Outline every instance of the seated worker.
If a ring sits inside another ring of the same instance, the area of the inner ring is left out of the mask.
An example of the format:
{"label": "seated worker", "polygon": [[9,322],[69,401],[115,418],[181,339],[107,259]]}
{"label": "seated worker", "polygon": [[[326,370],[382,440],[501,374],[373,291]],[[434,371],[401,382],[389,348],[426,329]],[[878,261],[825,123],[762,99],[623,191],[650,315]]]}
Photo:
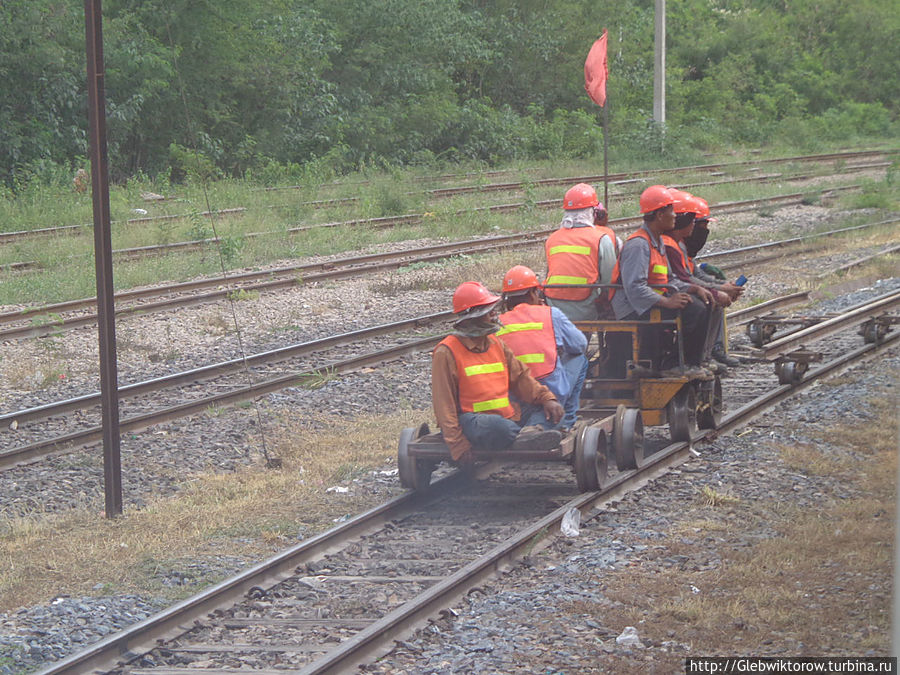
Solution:
{"label": "seated worker", "polygon": [[472,463],[472,446],[482,449],[549,450],[558,446],[563,434],[554,428],[562,419],[565,412],[550,390],[532,377],[527,367],[516,358],[510,348],[494,335],[501,327],[498,321],[500,297],[493,294],[479,282],[466,281],[453,294],[453,310],[457,317],[453,332],[434,348],[432,359],[432,399],[435,416],[453,460],[466,464]]}
{"label": "seated worker", "polygon": [[545,305],[540,295],[540,283],[534,271],[525,266],[516,265],[504,275],[502,293],[507,311],[498,317],[503,327],[497,334],[512,350],[518,360],[527,365],[533,377],[549,388],[565,411],[561,426],[564,432],[572,429],[575,423],[581,392],[588,367],[588,360],[586,356],[587,341],[583,333],[557,308]]}
{"label": "seated worker", "polygon": [[[681,280],[701,286],[710,290],[715,298],[717,307],[710,322],[712,350],[709,356],[725,366],[739,366],[741,362],[729,355],[725,348],[725,309],[745,291],[741,286],[725,281],[725,275],[717,276],[707,272],[695,264],[691,250],[698,251],[706,242],[706,237],[709,233],[709,206],[705,200],[685,192],[675,191],[675,229],[667,235],[663,235],[672,273]],[[705,234],[694,237],[698,224],[705,230]]]}
{"label": "seated worker", "polygon": [[[593,187],[581,182],[569,189],[565,194],[563,206],[565,212],[560,228],[545,241],[545,248],[548,270],[545,284],[581,284],[610,283],[618,251],[615,233],[607,226],[608,216],[604,206],[600,203]],[[608,307],[608,295],[605,289],[591,288],[544,288],[544,294],[548,304],[559,309],[572,321],[585,320],[598,320]]]}
{"label": "seated worker", "polygon": [[709,307],[714,301],[709,291],[695,284],[687,283],[669,276],[669,265],[661,235],[671,232],[675,225],[674,198],[665,186],[655,185],[647,188],[641,195],[639,203],[644,222],[638,230],[628,237],[623,246],[613,274],[613,283],[622,283],[622,289],[612,292],[612,307],[617,320],[649,320],[651,308],[659,308],[663,319],[672,319],[681,314],[684,356],[687,368],[679,370],[674,363],[660,364],[664,376],[710,377],[710,372],[701,368],[709,321]]}

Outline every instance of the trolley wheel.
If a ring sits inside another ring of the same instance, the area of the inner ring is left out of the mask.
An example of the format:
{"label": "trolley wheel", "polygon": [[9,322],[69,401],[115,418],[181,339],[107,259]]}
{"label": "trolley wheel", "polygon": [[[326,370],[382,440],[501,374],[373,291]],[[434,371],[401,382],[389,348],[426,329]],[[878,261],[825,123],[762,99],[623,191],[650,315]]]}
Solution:
{"label": "trolley wheel", "polygon": [[697,424],[700,429],[716,429],[720,421],[723,408],[723,404],[722,387],[720,378],[717,374],[713,381],[703,381],[699,383],[699,394],[698,398],[699,402],[697,409]]}
{"label": "trolley wheel", "polygon": [[430,484],[431,474],[434,468],[431,462],[411,457],[408,453],[408,444],[413,441],[430,433],[428,425],[424,423],[417,428],[404,428],[400,436],[398,450],[398,472],[402,486],[417,491],[424,492]]}
{"label": "trolley wheel", "polygon": [[667,405],[667,414],[670,436],[673,442],[689,442],[693,432],[696,428],[696,396],[694,387],[691,383],[687,383],[674,395]]}
{"label": "trolley wheel", "polygon": [[584,428],[576,439],[574,455],[574,465],[578,489],[582,492],[596,491],[605,483],[607,476],[607,437],[604,431],[596,427],[589,426]]}
{"label": "trolley wheel", "polygon": [[883,341],[885,333],[879,323],[873,320],[868,320],[863,326],[861,332],[865,343],[870,344],[881,344]]}
{"label": "trolley wheel", "polygon": [[747,334],[752,344],[757,347],[761,348],[765,343],[765,341],[761,325],[757,321],[752,321],[747,326]]}
{"label": "trolley wheel", "polygon": [[801,382],[806,369],[805,364],[793,361],[784,361],[778,368],[777,373],[780,384],[795,385]]}
{"label": "trolley wheel", "polygon": [[642,465],[644,455],[643,428],[642,416],[640,408],[627,408],[623,405],[618,405],[616,412],[613,431],[613,445],[617,468],[621,471],[636,469]]}

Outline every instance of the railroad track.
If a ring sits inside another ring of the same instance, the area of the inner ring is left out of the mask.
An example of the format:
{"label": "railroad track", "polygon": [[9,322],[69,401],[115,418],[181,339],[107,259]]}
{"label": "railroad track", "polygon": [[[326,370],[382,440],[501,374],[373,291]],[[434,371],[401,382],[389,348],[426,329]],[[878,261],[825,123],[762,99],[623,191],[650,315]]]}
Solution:
{"label": "railroad track", "polygon": [[[703,172],[711,172],[715,176],[724,175],[723,169],[798,162],[844,161],[877,157],[890,157],[900,150],[886,150],[828,154],[803,157],[775,158],[766,160],[659,169],[602,175],[591,175],[544,179],[532,181],[462,186],[429,190],[424,194],[431,198],[443,198],[476,192],[490,193],[520,191],[527,186],[542,187],[569,185],[580,182],[598,182],[607,178],[614,186],[643,182],[656,176]],[[350,220],[299,226],[287,229],[286,234],[295,234],[317,228],[364,225],[377,228],[403,224],[419,224],[429,216],[423,213]],[[216,243],[215,238],[121,249],[112,252],[118,258],[129,259],[172,252],[197,250]],[[0,244],[36,237],[61,235],[76,236],[90,231],[90,225],[83,224],[0,233]],[[787,181],[805,180],[814,176],[808,173],[788,175],[779,173],[740,177],[733,179],[680,184],[676,186],[685,189],[751,181],[758,182],[779,179]],[[184,220],[195,216],[191,214],[170,214],[116,221],[112,224],[138,225],[161,221]],[[312,206],[316,208],[354,204],[359,198],[351,197],[284,205],[284,207]],[[890,160],[860,164],[841,166],[841,174],[890,167]],[[201,217],[221,217],[245,214],[247,207],[234,207],[202,212]],[[500,212],[516,211],[524,207],[524,202],[477,209],[466,209],[449,215],[481,210]],[[536,201],[533,206],[540,208],[558,208],[559,198]],[[281,231],[243,234],[244,238],[252,238],[285,234]],[[614,199],[632,197],[631,193],[611,195]]]}
{"label": "railroad track", "polygon": [[[323,372],[335,375],[382,364],[413,353],[431,350],[444,336],[444,332],[421,338],[406,337],[397,344],[398,333],[439,325],[450,317],[451,312],[443,312],[317,340],[130,385],[120,388],[120,401],[141,397],[143,405],[154,405],[152,410],[122,415],[119,425],[121,433],[135,433],[161,423],[254,399],[266,394],[320,379]],[[0,451],[0,470],[34,462],[61,452],[69,452],[95,443],[102,438],[98,406],[101,394],[96,393],[6,414],[0,417],[0,425],[16,428],[16,435],[6,435],[5,440],[12,441],[39,434],[45,429],[36,422],[60,418],[78,411],[77,422],[83,428],[53,435]],[[881,317],[900,306],[900,291],[853,308],[853,312],[843,319],[833,319],[805,330],[802,339],[813,340],[821,334],[831,334],[851,323]],[[738,326],[765,319],[775,310],[807,299],[806,293],[796,293],[730,314],[729,321]],[[315,365],[267,376],[249,372],[252,367],[277,363],[315,354]],[[777,352],[778,374],[797,379],[808,368],[808,358],[800,359],[800,365],[782,365],[796,363],[782,350]],[[355,346],[356,353],[348,357],[344,355],[350,345],[368,345],[372,340],[388,335],[393,345],[372,351],[370,347]],[[179,401],[160,409],[158,393],[173,388]],[[320,354],[327,349],[339,349],[342,355],[327,364]],[[764,354],[749,353],[744,356],[769,360],[775,352],[770,350]],[[185,401],[187,387],[193,387],[193,394]]]}
{"label": "railroad track", "polygon": [[[388,651],[394,642],[447,608],[490,575],[554,537],[566,512],[577,508],[587,520],[626,493],[641,488],[691,455],[691,443],[669,443],[651,430],[644,462],[636,469],[612,473],[598,491],[576,495],[566,466],[482,466],[474,482],[453,471],[434,483],[428,495],[406,493],[262,563],[45,669],[42,674],[101,672],[136,675],[186,675],[201,666],[209,673],[346,673]],[[764,358],[741,370],[739,393],[726,399],[727,411],[716,432],[696,432],[691,442],[736,429],[773,406],[825,377],[861,360],[876,357],[880,350],[896,343],[900,333],[893,332],[861,345],[858,337],[845,330],[828,338],[829,352],[838,354],[805,373],[800,381],[774,386],[759,376],[770,363]]]}
{"label": "railroad track", "polygon": [[[453,256],[476,255],[503,250],[540,245],[555,228],[544,230],[474,239],[384,253],[355,256],[318,263],[306,263],[273,269],[191,281],[145,289],[121,292],[115,295],[117,316],[164,311],[222,300],[242,291],[274,291],[322,281],[351,278],[420,263],[439,262]],[[95,297],[0,313],[0,340],[19,339],[45,336],[96,324],[96,313],[84,312],[97,305]],[[896,222],[896,218],[853,227],[715,253],[701,255],[704,260],[728,258],[745,253],[756,255],[762,249],[776,249],[825,237]],[[754,210],[762,206],[802,203],[809,194],[792,193],[769,198],[728,202],[713,206],[720,214]],[[641,221],[637,217],[610,220],[610,227],[624,235]],[[153,299],[176,294],[177,297],[152,302]],[[761,262],[755,256],[753,263]]]}

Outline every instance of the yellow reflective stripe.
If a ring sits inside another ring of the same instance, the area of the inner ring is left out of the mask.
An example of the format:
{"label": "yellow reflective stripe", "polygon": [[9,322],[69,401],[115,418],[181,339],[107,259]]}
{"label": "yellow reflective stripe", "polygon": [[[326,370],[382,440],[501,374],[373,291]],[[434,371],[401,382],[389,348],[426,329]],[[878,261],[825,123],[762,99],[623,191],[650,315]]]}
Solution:
{"label": "yellow reflective stripe", "polygon": [[662,274],[667,274],[668,270],[667,266],[663,265],[656,264],[651,268],[651,273]]}
{"label": "yellow reflective stripe", "polygon": [[469,366],[465,367],[464,371],[467,376],[500,372],[504,370],[504,364],[500,362],[494,362],[496,363],[491,363]]}
{"label": "yellow reflective stripe", "polygon": [[544,325],[543,322],[528,322],[524,323],[515,323],[507,324],[495,334],[498,336],[514,332],[534,330],[542,330]]}
{"label": "yellow reflective stripe", "polygon": [[473,412],[481,412],[487,410],[492,410],[502,408],[509,406],[509,399],[506,397],[480,402],[475,402],[473,405]]}
{"label": "yellow reflective stripe", "polygon": [[655,288],[654,291],[661,295],[664,295],[666,289],[662,288]]}
{"label": "yellow reflective stripe", "polygon": [[526,364],[531,363],[541,363],[545,362],[545,353],[532,353],[530,354],[523,354],[516,357],[517,359]]}
{"label": "yellow reflective stripe", "polygon": [[580,277],[561,275],[555,275],[547,278],[546,284],[586,284],[588,280],[586,277]]}
{"label": "yellow reflective stripe", "polygon": [[550,255],[558,253],[570,253],[582,255],[590,255],[591,250],[589,246],[571,245],[558,245],[550,248]]}

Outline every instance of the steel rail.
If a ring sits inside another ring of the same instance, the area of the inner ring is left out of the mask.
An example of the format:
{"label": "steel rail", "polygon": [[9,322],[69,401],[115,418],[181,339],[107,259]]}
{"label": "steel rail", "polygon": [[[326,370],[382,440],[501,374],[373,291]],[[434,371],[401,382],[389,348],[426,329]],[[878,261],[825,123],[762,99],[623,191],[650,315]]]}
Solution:
{"label": "steel rail", "polygon": [[[119,426],[121,432],[133,432],[143,430],[154,425],[206,411],[211,408],[232,405],[292,386],[312,385],[320,381],[324,375],[349,372],[364,367],[373,365],[405,355],[431,349],[446,336],[442,335],[414,340],[404,344],[331,363],[311,371],[289,374],[238,387],[229,391],[201,398],[152,412],[121,419]],[[97,426],[33,443],[0,453],[0,469],[34,462],[51,455],[73,450],[95,442],[102,437],[102,427]]]}
{"label": "steel rail", "polygon": [[[345,673],[388,651],[393,642],[412,630],[415,626],[456,600],[525,550],[530,550],[541,539],[557,533],[564,515],[572,508],[579,508],[585,521],[595,515],[600,506],[619,500],[624,493],[634,490],[688,459],[693,443],[716,436],[747,423],[782,400],[809,386],[815,381],[887,344],[887,340],[881,345],[870,344],[844,355],[808,373],[801,383],[794,385],[781,385],[724,417],[717,430],[706,430],[693,434],[691,443],[673,443],[647,458],[642,467],[618,475],[598,492],[583,494],[496,547],[482,558],[473,562],[346,640],[299,672],[303,675],[317,675]],[[896,341],[900,334],[892,334],[890,342]]]}
{"label": "steel rail", "polygon": [[[249,367],[274,363],[367,339],[414,328],[425,327],[452,317],[452,311],[445,311],[310,341],[247,356],[131,384],[119,387],[119,400],[125,400],[149,393],[186,384],[200,382],[224,375],[240,372]],[[90,408],[99,402],[99,393],[96,392],[0,415],[0,426],[8,426],[14,422],[19,425]],[[741,325],[776,308],[798,303],[809,298],[808,292],[798,292],[727,314],[726,319]],[[0,470],[4,464],[0,462]]]}
{"label": "steel rail", "polygon": [[[326,279],[345,278],[405,266],[413,263],[442,259],[446,256],[482,253],[499,248],[513,248],[532,245],[553,232],[552,229],[474,239],[388,253],[370,254],[320,263],[309,263],[224,277],[219,277],[121,293],[116,295],[117,302],[162,296],[172,292],[186,292],[214,286],[231,285],[210,293],[120,309],[116,312],[123,315],[138,312],[162,311],[180,306],[189,306],[220,299],[237,290],[273,290]],[[0,314],[0,324],[16,322],[26,318],[47,315],[52,318],[43,321],[33,318],[30,325],[0,330],[0,340],[42,336],[91,324],[95,321],[95,314],[67,319],[53,316],[58,313],[86,308],[97,302],[93,297]],[[778,242],[751,246],[705,255],[703,259],[732,255],[744,251],[789,244],[805,238],[801,237]],[[776,199],[803,200],[804,195],[792,194],[775,198],[758,199],[727,203],[729,209],[742,204],[748,209]],[[886,220],[871,224],[850,227],[806,236],[810,238],[847,232],[896,221]],[[617,231],[640,222],[638,217],[613,219],[609,224]],[[353,270],[341,272],[333,268],[357,265]],[[305,271],[319,271],[318,275],[296,276]],[[364,265],[383,260],[381,265]],[[258,283],[241,283],[261,279]]]}
{"label": "steel rail", "polygon": [[[889,156],[900,153],[899,149],[884,149],[830,153],[815,155],[763,159],[724,163],[622,172],[607,175],[597,174],[559,178],[541,179],[530,181],[469,186],[454,188],[438,188],[424,193],[439,197],[467,192],[486,192],[521,189],[524,185],[545,185],[549,186],[608,180],[628,180],[632,182],[652,175],[709,171],[766,164],[770,165],[797,162],[820,162],[878,156]],[[0,243],[34,235],[78,234],[91,228],[91,224],[82,224],[0,233]],[[169,214],[113,221],[112,224],[135,224],[188,218],[191,214]],[[359,198],[340,198],[304,202],[299,205],[316,206],[355,202]],[[245,212],[248,207],[234,207],[202,212],[200,216],[207,217],[214,215],[231,215]],[[877,165],[844,167],[844,171],[879,168],[890,164],[881,163]],[[417,192],[410,192],[406,194],[420,194]],[[282,205],[293,207],[298,205]],[[495,174],[502,172],[488,172]]]}
{"label": "steel rail", "polygon": [[40,671],[40,675],[79,674],[102,671],[151,649],[161,640],[174,638],[189,629],[192,622],[218,609],[228,607],[255,587],[267,587],[293,575],[297,566],[325,555],[343,543],[374,531],[383,525],[444,496],[454,490],[462,477],[458,472],[435,481],[428,495],[422,496],[410,491],[366,511],[327,531],[317,535],[136,624],[103,639],[95,644]]}
{"label": "steel rail", "polygon": [[[718,429],[694,433],[690,443],[673,443],[648,457],[639,469],[621,473],[605,484],[600,491],[582,494],[496,546],[489,552],[366,627],[300,671],[304,674],[345,673],[389,650],[395,640],[410,632],[426,619],[463,597],[465,593],[493,575],[524,553],[544,546],[549,537],[557,535],[563,517],[572,508],[578,508],[586,521],[600,514],[604,506],[641,487],[687,459],[693,444],[733,430],[746,424],[781,401],[810,386],[821,378],[881,351],[900,337],[896,332],[879,345],[869,344],[845,354],[808,372],[804,380],[796,384],[778,386],[723,417]],[[190,629],[193,622],[242,598],[256,586],[264,588],[290,576],[299,563],[326,554],[340,543],[374,531],[382,524],[396,518],[398,513],[425,505],[427,500],[413,492],[407,492],[332,529],[275,556],[174,606],[97,643],[40,671],[40,675],[56,675],[103,671],[134,660],[166,639],[173,639]],[[458,474],[452,474],[432,484],[428,500],[443,498],[454,489]]]}
{"label": "steel rail", "polygon": [[843,329],[850,324],[876,317],[900,306],[900,291],[895,291],[879,297],[861,306],[839,315],[794,332],[770,343],[765,347],[752,350],[751,355],[757,358],[769,359],[783,356],[793,348],[801,345],[806,341],[820,339]]}
{"label": "steel rail", "polygon": [[[251,367],[271,364],[376,337],[431,325],[451,317],[451,310],[372,327],[283,347],[164,376],[122,386],[118,389],[120,400],[125,400],[149,393],[190,383],[198,383],[212,378],[244,371]],[[64,400],[0,415],[0,426],[7,426],[15,421],[18,425],[93,407],[98,403],[100,394],[95,392]]]}

